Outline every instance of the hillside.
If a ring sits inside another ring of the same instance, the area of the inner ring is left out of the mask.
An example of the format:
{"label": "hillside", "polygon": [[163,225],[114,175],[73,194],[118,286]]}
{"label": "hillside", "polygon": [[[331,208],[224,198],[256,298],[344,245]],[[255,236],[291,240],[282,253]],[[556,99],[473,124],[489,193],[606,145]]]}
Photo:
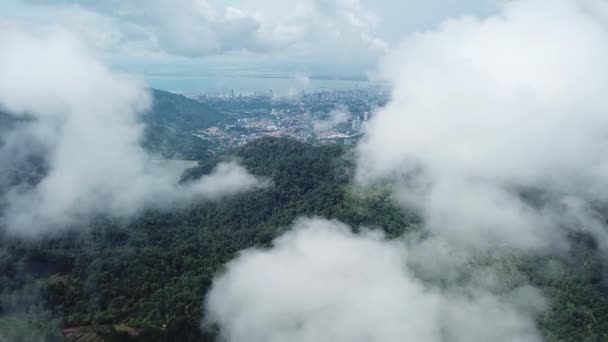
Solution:
{"label": "hillside", "polygon": [[9,125],[13,123],[15,120],[13,117],[0,110],[0,129],[4,129],[5,128]]}
{"label": "hillside", "polygon": [[160,125],[176,131],[193,131],[206,128],[224,119],[221,114],[213,110],[204,104],[181,95],[154,89],[150,89],[154,98],[154,103],[152,109],[144,115],[143,119],[145,123],[153,125]]}
{"label": "hillside", "polygon": [[[18,121],[16,118],[0,110],[0,138],[14,126]],[[0,144],[2,143],[0,139]]]}
{"label": "hillside", "polygon": [[142,119],[146,126],[144,137],[142,144],[147,150],[153,153],[157,153],[166,158],[175,158],[193,160],[202,159],[206,154],[210,143],[191,135],[197,130],[206,128],[223,120],[222,115],[201,103],[184,96],[153,89],[151,91],[154,98],[153,106],[149,112],[143,115]]}
{"label": "hillside", "polygon": [[[150,89],[154,99],[152,108],[141,116],[142,121],[145,125],[145,130],[141,145],[152,154],[157,154],[165,158],[169,158],[193,160],[198,160],[207,156],[210,143],[192,135],[192,133],[200,129],[204,129],[223,120],[223,115],[201,103],[184,96],[154,89]],[[12,116],[0,111],[0,137],[11,129],[18,120]]]}
{"label": "hillside", "polygon": [[[266,246],[298,217],[318,215],[338,219],[355,227],[365,226],[383,230],[390,237],[396,237],[409,230],[420,230],[420,220],[416,215],[399,209],[385,190],[357,193],[349,186],[352,169],[347,150],[338,146],[312,146],[285,139],[261,139],[227,154],[207,159],[185,173],[182,181],[187,182],[209,172],[220,160],[238,158],[253,174],[272,178],[274,185],[263,190],[248,193],[215,203],[201,202],[190,208],[169,213],[149,212],[126,227],[102,218],[78,231],[47,237],[38,241],[23,241],[5,236],[0,237],[0,283],[0,329],[12,341],[29,341],[44,335],[47,341],[61,341],[61,329],[71,328],[77,335],[107,341],[213,341],[214,330],[200,331],[204,298],[216,273],[241,250],[253,246]],[[600,258],[592,240],[587,236],[572,236],[572,251],[568,258],[524,258],[513,255],[502,262],[512,286],[525,279],[541,289],[553,305],[537,320],[547,341],[603,341],[608,337],[608,308]],[[112,329],[118,324],[135,332],[125,335]],[[559,272],[547,272],[548,267]]]}
{"label": "hillside", "polygon": [[[203,104],[180,95],[152,89],[154,100],[151,110],[141,116],[145,129],[142,139],[142,146],[151,154],[160,158],[174,159],[197,160],[209,157],[208,151],[211,143],[191,135],[195,131],[222,120],[221,115]],[[32,149],[27,156],[22,154],[20,158],[0,155],[0,195],[9,187],[35,184],[45,175],[48,166],[41,150]],[[0,146],[4,145],[3,138],[17,123],[30,119],[20,119],[0,111]],[[14,149],[21,143],[17,143],[15,147],[8,152],[14,153]],[[4,162],[3,158],[11,160]]]}
{"label": "hillside", "polygon": [[[137,328],[157,329],[166,325],[172,341],[190,341],[177,338],[179,334],[200,336],[199,324],[201,317],[203,298],[215,273],[240,250],[255,245],[266,245],[296,218],[303,215],[321,215],[338,218],[354,225],[362,224],[381,227],[395,236],[417,221],[414,217],[397,209],[387,197],[359,198],[348,191],[349,175],[346,171],[350,164],[344,157],[344,150],[337,146],[314,147],[290,140],[264,139],[233,152],[253,174],[272,178],[275,186],[213,203],[201,203],[189,209],[167,214],[149,212],[125,229],[110,221],[101,219],[77,233],[51,237],[37,242],[19,241],[5,237],[0,240],[0,246],[8,251],[0,259],[0,284],[4,298],[12,298],[11,303],[23,302],[18,308],[3,307],[5,313],[24,314],[33,317],[56,317],[58,325],[63,328],[97,325],[125,324]],[[184,182],[205,173],[218,161],[231,156],[221,156],[207,160],[185,174]],[[25,289],[40,292],[44,306],[31,305],[23,298]],[[52,326],[47,323],[37,326],[46,333],[52,333]]]}

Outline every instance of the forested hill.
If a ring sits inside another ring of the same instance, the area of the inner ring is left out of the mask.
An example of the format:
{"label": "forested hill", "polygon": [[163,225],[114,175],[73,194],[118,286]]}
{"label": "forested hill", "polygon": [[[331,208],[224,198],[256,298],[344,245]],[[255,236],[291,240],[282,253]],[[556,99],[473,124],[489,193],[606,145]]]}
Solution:
{"label": "forested hill", "polygon": [[126,228],[102,219],[78,231],[33,242],[0,238],[0,250],[7,251],[0,256],[0,316],[0,331],[26,337],[23,341],[35,341],[38,333],[59,338],[59,328],[81,327],[88,337],[96,325],[104,327],[97,333],[106,336],[121,334],[107,331],[111,325],[122,324],[135,328],[144,336],[138,341],[199,341],[202,337],[200,327],[203,299],[215,273],[240,250],[256,245],[266,245],[300,216],[321,215],[340,219],[351,224],[381,227],[395,236],[416,224],[415,218],[397,209],[390,198],[383,193],[363,198],[351,193],[348,186],[351,166],[340,146],[315,147],[284,139],[263,139],[243,147],[230,154],[205,160],[200,166],[186,173],[184,182],[207,172],[220,160],[236,158],[254,174],[271,178],[274,185],[263,190],[238,195],[219,202],[202,202],[189,209],[170,213],[148,212]]}
{"label": "forested hill", "polygon": [[[16,118],[4,112],[0,109],[0,137],[1,139],[2,135],[9,131],[18,121]],[[0,143],[1,145],[1,140]]]}
{"label": "forested hill", "polygon": [[[273,186],[214,202],[201,202],[190,208],[169,213],[148,212],[125,228],[104,218],[78,231],[34,241],[23,241],[0,237],[0,299],[0,331],[11,341],[62,341],[61,329],[67,329],[71,340],[124,341],[208,341],[214,338],[214,331],[200,332],[203,299],[216,272],[240,250],[253,246],[266,246],[298,217],[317,215],[341,220],[355,227],[366,226],[384,230],[389,237],[397,237],[405,231],[419,229],[420,223],[416,216],[398,208],[386,191],[374,188],[361,193],[349,186],[353,167],[348,151],[339,146],[312,146],[286,139],[261,139],[225,155],[207,159],[184,174],[183,182],[187,182],[209,172],[221,160],[237,158],[253,174],[272,178]],[[517,275],[512,282],[525,279],[542,290],[553,304],[537,321],[547,341],[608,341],[608,304],[602,278],[602,264],[592,241],[586,236],[573,237],[572,255],[565,259],[524,259],[516,257],[505,261],[505,271]],[[548,265],[559,272],[546,272]]]}
{"label": "forested hill", "polygon": [[[222,120],[222,115],[203,104],[180,95],[152,89],[151,91],[154,97],[153,105],[148,113],[142,113],[141,118],[146,127],[141,142],[143,147],[153,155],[165,158],[196,160],[207,158],[210,142],[198,138],[191,133],[199,129],[203,129]],[[0,155],[0,194],[10,187],[36,184],[44,175],[48,169],[44,148],[35,142],[29,141],[30,149],[28,156],[20,155],[19,159],[7,153],[17,153],[11,149],[6,151],[7,155]],[[17,117],[8,114],[0,108],[0,147],[5,144],[4,140],[9,132],[19,124],[35,119],[28,117]],[[24,143],[17,140],[13,149]],[[39,149],[32,149],[33,145]]]}
{"label": "forested hill", "polygon": [[155,89],[151,89],[154,100],[152,109],[144,115],[143,119],[147,124],[160,125],[164,126],[173,130],[184,131],[192,131],[206,128],[224,119],[221,114],[202,103],[191,99],[181,95]]}
{"label": "forested hill", "polygon": [[150,111],[141,116],[146,126],[143,142],[143,146],[152,153],[158,153],[167,158],[180,158],[194,160],[201,159],[207,155],[208,143],[192,135],[196,130],[204,129],[223,120],[223,115],[199,102],[180,95],[153,89],[151,90],[154,100],[153,105]]}
{"label": "forested hill", "polygon": [[[153,96],[153,104],[149,112],[141,114],[141,119],[145,126],[145,130],[142,142],[143,147],[150,152],[166,158],[176,158],[192,160],[198,160],[204,158],[208,155],[207,151],[210,143],[192,135],[195,131],[207,128],[222,121],[224,117],[218,112],[199,102],[180,95],[158,90],[150,89]],[[0,137],[11,129],[18,120],[14,117],[7,114],[0,109]]]}
{"label": "forested hill", "polygon": [[15,120],[13,117],[0,110],[0,129],[2,129],[12,124]]}
{"label": "forested hill", "polygon": [[[162,126],[174,131],[187,131],[192,132],[197,130],[206,128],[223,120],[223,115],[204,104],[181,95],[154,89],[150,89],[153,100],[150,110],[142,115],[142,120],[145,124],[155,126]],[[0,108],[0,129],[4,129],[14,124],[18,119]]]}

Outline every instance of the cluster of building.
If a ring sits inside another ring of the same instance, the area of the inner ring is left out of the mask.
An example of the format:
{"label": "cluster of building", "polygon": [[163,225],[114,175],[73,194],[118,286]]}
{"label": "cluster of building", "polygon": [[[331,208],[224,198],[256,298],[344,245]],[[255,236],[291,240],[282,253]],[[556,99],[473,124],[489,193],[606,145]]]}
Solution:
{"label": "cluster of building", "polygon": [[304,92],[294,97],[273,98],[270,91],[261,91],[249,96],[235,96],[230,91],[229,96],[219,97],[202,97],[198,99],[227,116],[225,122],[195,133],[197,137],[213,142],[218,150],[227,149],[246,144],[253,140],[263,137],[289,137],[305,142],[316,144],[336,143],[349,145],[357,142],[363,134],[366,124],[377,108],[387,103],[388,97],[386,90],[379,87],[370,87],[347,90],[317,91],[308,93]]}

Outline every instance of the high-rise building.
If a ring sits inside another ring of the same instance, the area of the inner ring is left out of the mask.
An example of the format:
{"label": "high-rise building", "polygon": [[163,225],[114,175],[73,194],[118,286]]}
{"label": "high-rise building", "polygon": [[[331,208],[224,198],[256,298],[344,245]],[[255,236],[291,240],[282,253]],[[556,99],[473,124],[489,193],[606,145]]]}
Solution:
{"label": "high-rise building", "polygon": [[355,130],[360,130],[361,128],[361,120],[359,116],[355,116],[355,118],[353,118],[352,125],[352,129]]}

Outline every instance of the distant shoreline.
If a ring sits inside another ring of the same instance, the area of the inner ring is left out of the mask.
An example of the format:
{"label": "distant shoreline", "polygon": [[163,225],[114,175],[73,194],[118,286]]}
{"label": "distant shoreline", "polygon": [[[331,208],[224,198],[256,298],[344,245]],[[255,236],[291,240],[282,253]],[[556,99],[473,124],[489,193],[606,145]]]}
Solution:
{"label": "distant shoreline", "polygon": [[161,73],[145,74],[144,78],[149,87],[182,94],[205,94],[224,95],[233,93],[237,96],[241,95],[252,95],[263,91],[267,92],[272,91],[275,96],[293,96],[304,91],[329,90],[346,90],[369,86],[374,83],[367,79],[327,76],[322,75],[302,76],[297,74],[277,73],[246,73],[210,72],[208,73]]}
{"label": "distant shoreline", "polygon": [[343,76],[321,75],[305,75],[282,73],[220,73],[222,72],[212,73],[145,73],[143,77],[157,78],[161,77],[192,78],[206,77],[211,78],[230,78],[275,79],[291,79],[296,80],[300,79],[319,80],[342,81],[370,82],[368,78],[364,76],[349,75]]}

